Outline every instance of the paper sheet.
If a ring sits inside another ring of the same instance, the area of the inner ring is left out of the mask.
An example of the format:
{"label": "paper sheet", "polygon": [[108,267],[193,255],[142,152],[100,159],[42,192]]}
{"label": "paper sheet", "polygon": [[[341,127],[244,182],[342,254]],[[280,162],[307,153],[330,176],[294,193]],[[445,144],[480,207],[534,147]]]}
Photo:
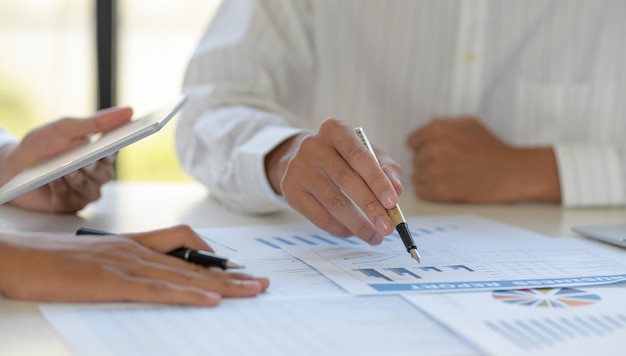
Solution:
{"label": "paper sheet", "polygon": [[451,328],[471,340],[489,354],[498,355],[623,355],[626,348],[626,306],[623,288],[581,288],[564,287],[559,288],[508,290],[489,292],[410,295],[404,296],[410,301],[447,324]]}
{"label": "paper sheet", "polygon": [[382,245],[373,247],[355,238],[341,239],[311,228],[302,227],[298,234],[283,234],[278,237],[257,238],[281,248],[310,265],[350,293],[357,295],[384,293],[427,292],[450,292],[550,286],[574,286],[612,283],[626,279],[626,256],[622,250],[592,241],[566,237],[552,238],[473,216],[438,216],[408,219],[408,223],[422,257],[421,265],[411,259],[397,234],[388,237]]}
{"label": "paper sheet", "polygon": [[[267,293],[257,298],[225,300],[218,308],[192,308],[126,304],[104,305],[44,305],[40,307],[44,316],[78,355],[167,355],[185,353],[242,355],[257,354],[286,355],[438,355],[476,355],[470,344],[412,304],[423,307],[436,319],[455,325],[453,309],[439,302],[436,295],[422,294],[426,299],[417,300],[414,292],[480,290],[543,286],[554,283],[562,286],[612,282],[626,277],[626,263],[623,251],[599,243],[563,238],[550,238],[487,220],[469,216],[440,216],[410,219],[409,225],[423,256],[423,264],[419,265],[408,256],[398,236],[389,236],[381,246],[371,247],[355,238],[343,239],[328,234],[308,224],[198,230],[219,253],[243,261],[248,267],[246,272],[271,277],[271,286]],[[485,340],[458,328],[461,334],[482,345]],[[607,315],[617,324],[623,313]],[[603,336],[604,340],[612,341],[620,331]],[[471,296],[491,296],[493,292],[477,292]],[[516,351],[517,346],[504,343],[504,349]],[[456,293],[449,296],[463,296],[468,293]]]}
{"label": "paper sheet", "polygon": [[290,298],[303,296],[342,295],[346,292],[313,268],[302,261],[292,256],[282,249],[278,249],[258,241],[256,236],[275,236],[286,231],[297,231],[302,225],[287,225],[276,228],[267,226],[239,228],[222,228],[198,230],[199,234],[212,246],[217,254],[230,257],[244,262],[246,267],[243,272],[270,278],[270,289],[260,297],[265,299]]}
{"label": "paper sheet", "polygon": [[77,355],[102,356],[149,355],[254,355],[290,356],[297,355],[469,355],[476,354],[471,347],[411,304],[398,296],[353,297],[345,295],[334,297],[300,298],[277,300],[227,300],[217,308],[199,308],[113,305],[105,306],[46,305],[40,307],[42,313]]}

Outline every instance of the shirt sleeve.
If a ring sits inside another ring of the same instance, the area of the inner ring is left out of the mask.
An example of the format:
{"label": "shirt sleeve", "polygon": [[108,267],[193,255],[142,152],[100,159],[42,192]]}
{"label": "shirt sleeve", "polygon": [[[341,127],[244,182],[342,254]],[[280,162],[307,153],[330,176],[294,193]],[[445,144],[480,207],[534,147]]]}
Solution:
{"label": "shirt sleeve", "polygon": [[605,147],[581,144],[557,144],[555,148],[555,154],[558,165],[563,206],[579,206],[626,205],[626,148]]}
{"label": "shirt sleeve", "polygon": [[274,0],[251,2],[234,0],[223,2],[193,55],[188,66],[183,84],[183,93],[187,95],[188,100],[179,118],[176,133],[176,150],[182,166],[193,177],[208,187],[210,195],[233,209],[250,213],[269,213],[288,207],[280,195],[275,194],[266,176],[264,163],[265,155],[286,139],[303,131],[300,119],[294,116],[289,106],[298,104],[289,98],[289,91],[298,88],[300,97],[306,97],[306,90],[311,84],[311,52],[303,18],[306,7],[304,2],[291,0],[280,1]]}

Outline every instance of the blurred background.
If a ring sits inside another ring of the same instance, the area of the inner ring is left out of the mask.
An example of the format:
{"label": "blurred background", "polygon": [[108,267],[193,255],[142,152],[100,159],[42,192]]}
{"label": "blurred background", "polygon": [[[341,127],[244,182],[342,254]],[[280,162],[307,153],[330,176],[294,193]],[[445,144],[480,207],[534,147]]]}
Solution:
{"label": "blurred background", "polygon": [[[166,1],[138,0],[0,0],[0,125],[18,137],[40,124],[65,116],[84,117],[109,104],[126,105],[134,107],[136,117],[146,113],[175,98],[181,91],[182,78],[187,62],[221,0],[188,0]],[[192,180],[181,171],[174,150],[175,117],[162,131],[122,150],[118,159],[118,179],[130,181],[179,181]]]}

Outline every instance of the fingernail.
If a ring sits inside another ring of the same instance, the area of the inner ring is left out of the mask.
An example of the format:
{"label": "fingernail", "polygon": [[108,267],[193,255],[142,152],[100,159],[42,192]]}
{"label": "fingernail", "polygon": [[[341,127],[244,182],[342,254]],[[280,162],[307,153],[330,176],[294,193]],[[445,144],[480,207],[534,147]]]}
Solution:
{"label": "fingernail", "polygon": [[373,246],[380,245],[383,241],[384,237],[381,234],[377,233],[368,241],[369,244]]}
{"label": "fingernail", "polygon": [[386,192],[383,192],[380,198],[381,202],[385,208],[390,209],[394,207],[395,205],[395,196],[392,192],[388,191],[384,191]]}
{"label": "fingernail", "polygon": [[209,305],[215,305],[219,304],[221,300],[221,296],[218,294],[213,292],[205,291],[202,294],[202,295]]}
{"label": "fingernail", "polygon": [[255,280],[241,280],[236,282],[241,286],[247,288],[252,287],[256,288],[260,286],[260,282]]}
{"label": "fingernail", "polygon": [[262,290],[266,290],[268,287],[270,283],[269,279],[264,277],[254,277],[257,282],[261,284]]}
{"label": "fingernail", "polygon": [[396,185],[400,185],[400,186],[402,185],[401,180],[399,176],[395,174],[393,174],[391,178],[394,182]]}
{"label": "fingernail", "polygon": [[393,228],[393,224],[391,220],[388,216],[381,216],[376,220],[375,225],[377,229],[378,232],[381,233],[385,234],[392,230]]}

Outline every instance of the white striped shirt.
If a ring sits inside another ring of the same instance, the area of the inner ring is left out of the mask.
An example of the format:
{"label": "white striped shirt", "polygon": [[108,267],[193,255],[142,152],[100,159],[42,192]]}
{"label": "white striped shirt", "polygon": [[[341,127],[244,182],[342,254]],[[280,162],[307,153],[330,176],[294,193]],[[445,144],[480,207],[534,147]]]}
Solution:
{"label": "white striped shirt", "polygon": [[262,213],[280,209],[285,203],[273,193],[264,173],[264,155],[284,139],[302,129],[315,131],[324,118],[332,116],[366,128],[371,141],[386,149],[405,170],[410,169],[411,153],[405,145],[406,135],[438,116],[474,115],[503,140],[515,146],[554,146],[558,165],[564,205],[618,205],[626,202],[626,1],[548,0],[503,1],[495,0],[433,1],[429,0],[267,0],[263,1],[227,0],[217,14],[190,61],[182,90],[189,96],[177,129],[177,149],[185,170],[208,186],[212,195],[237,210]]}

